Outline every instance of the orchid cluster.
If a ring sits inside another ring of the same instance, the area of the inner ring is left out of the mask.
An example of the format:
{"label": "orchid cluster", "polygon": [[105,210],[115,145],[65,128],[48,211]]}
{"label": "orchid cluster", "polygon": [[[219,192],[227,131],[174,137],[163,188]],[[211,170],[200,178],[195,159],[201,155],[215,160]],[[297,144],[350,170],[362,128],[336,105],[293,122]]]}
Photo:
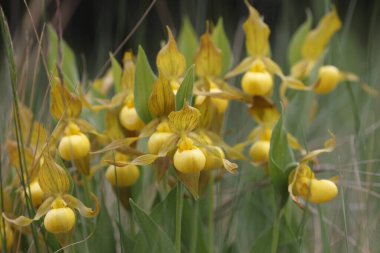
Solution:
{"label": "orchid cluster", "polygon": [[[93,81],[87,91],[80,85],[72,87],[59,67],[52,69],[50,91],[50,113],[55,127],[51,132],[40,122],[36,121],[30,109],[20,103],[21,130],[13,135],[17,141],[10,138],[7,143],[9,166],[14,168],[12,181],[3,191],[3,223],[0,233],[5,234],[8,250],[15,243],[14,232],[31,233],[23,228],[43,218],[43,229],[57,236],[62,245],[68,241],[77,224],[77,211],[82,217],[94,218],[101,212],[97,198],[93,193],[87,193],[95,203],[95,209],[87,208],[75,195],[74,188],[85,187],[104,171],[104,176],[125,208],[129,210],[128,200],[131,190],[140,179],[141,171],[151,164],[155,169],[157,186],[173,187],[175,181],[185,186],[194,199],[198,199],[210,180],[221,180],[227,171],[231,174],[238,174],[238,166],[234,161],[249,161],[251,167],[264,167],[266,177],[271,177],[271,154],[277,152],[277,144],[273,139],[273,130],[289,103],[287,96],[290,89],[294,92],[312,92],[318,95],[330,93],[343,81],[357,82],[369,93],[376,94],[354,74],[343,71],[332,65],[323,65],[324,55],[333,36],[342,26],[335,8],[326,14],[315,28],[299,38],[299,51],[287,76],[270,55],[270,29],[256,9],[246,1],[249,15],[243,26],[248,56],[231,69],[224,69],[224,59],[231,56],[220,47],[215,35],[216,28],[208,24],[205,33],[199,38],[199,47],[192,55],[192,65],[188,64],[177,43],[171,29],[167,28],[168,40],[156,56],[157,76],[151,69],[141,47],[136,58],[131,51],[125,52],[121,65],[112,57],[112,68],[102,77]],[[319,204],[330,201],[338,194],[337,178],[318,180],[312,166],[321,153],[334,151],[336,139],[333,133],[323,149],[308,152],[292,134],[286,132],[286,143],[300,158],[296,166],[286,173],[289,197],[301,208],[304,202]],[[225,116],[232,101],[245,104],[255,125],[245,141],[231,146],[225,142],[223,136]],[[239,87],[234,86],[233,77],[239,77],[241,82]],[[20,198],[10,198],[11,190]],[[312,80],[312,71],[318,73],[316,79]],[[23,143],[16,137],[21,134]],[[96,123],[101,122],[102,128]]]}

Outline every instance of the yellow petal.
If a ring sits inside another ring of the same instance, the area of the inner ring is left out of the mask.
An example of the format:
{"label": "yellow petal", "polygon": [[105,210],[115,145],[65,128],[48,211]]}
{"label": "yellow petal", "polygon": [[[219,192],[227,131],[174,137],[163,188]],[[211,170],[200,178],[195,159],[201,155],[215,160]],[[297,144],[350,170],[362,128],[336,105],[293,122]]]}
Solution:
{"label": "yellow petal", "polygon": [[15,219],[11,219],[9,218],[3,213],[3,218],[10,223],[15,224],[17,226],[21,226],[21,227],[30,225],[33,221],[34,220],[24,216],[20,216]]}
{"label": "yellow petal", "polygon": [[160,157],[163,157],[160,155],[150,154],[146,154],[137,157],[131,161],[126,162],[124,161],[120,161],[108,160],[104,161],[111,165],[113,165],[119,167],[123,167],[129,165],[139,165],[143,166],[151,164]]}
{"label": "yellow petal", "polygon": [[302,56],[306,59],[314,60],[321,56],[334,33],[339,30],[341,26],[341,22],[337,14],[336,9],[334,9],[323,17],[316,28],[309,32],[304,42],[302,49]]}
{"label": "yellow petal", "polygon": [[245,23],[243,24],[243,28],[245,32],[246,38],[246,47],[248,52],[250,56],[254,57],[258,57],[267,55],[269,51],[269,40],[270,30],[268,26],[264,23],[259,13],[255,8],[250,5],[248,1],[245,2],[249,10],[249,16]]}
{"label": "yellow petal", "polygon": [[74,94],[69,91],[66,86],[59,82],[51,87],[50,96],[50,110],[51,114],[54,118],[58,120],[66,113],[66,116],[70,118],[75,118],[79,116],[81,112],[82,108],[82,104],[80,99]]}
{"label": "yellow petal", "polygon": [[238,166],[236,163],[233,163],[226,159],[223,159],[223,165],[226,170],[232,174],[236,174],[237,173],[236,168],[237,170]]}
{"label": "yellow petal", "polygon": [[35,217],[32,219],[29,218],[24,216],[20,216],[15,219],[11,219],[7,217],[3,212],[3,215],[4,219],[11,223],[15,224],[17,226],[21,226],[21,227],[30,225],[32,222],[38,220],[48,212],[51,208],[51,204],[53,203],[54,199],[54,197],[49,197],[42,203],[36,212]]}
{"label": "yellow petal", "polygon": [[99,203],[96,196],[92,193],[91,192],[91,197],[95,203],[95,209],[93,210],[90,208],[84,205],[80,200],[76,198],[71,195],[67,194],[63,195],[63,200],[66,201],[67,205],[72,208],[77,209],[82,216],[85,217],[91,218],[92,217],[96,217],[98,214],[100,210]]}
{"label": "yellow petal", "polygon": [[228,79],[238,75],[247,71],[250,69],[255,60],[253,57],[247,57],[241,61],[238,65],[226,74],[225,79]]}
{"label": "yellow petal", "polygon": [[275,106],[272,102],[264,97],[256,96],[255,96],[253,100],[253,102],[250,108],[249,107],[249,111],[251,115],[258,123],[266,128],[272,129],[276,123],[280,115]]}
{"label": "yellow petal", "polygon": [[196,74],[200,77],[214,77],[219,76],[221,72],[222,62],[222,55],[220,49],[217,48],[213,42],[208,31],[200,39],[200,47],[195,57],[195,68]]}
{"label": "yellow petal", "polygon": [[268,57],[262,57],[261,59],[265,66],[266,70],[267,70],[271,73],[276,75],[283,79],[284,77],[283,71],[282,70],[278,64]]}
{"label": "yellow petal", "polygon": [[199,180],[200,172],[192,173],[183,173],[177,170],[175,170],[177,175],[177,177],[185,186],[188,189],[195,199],[198,199],[199,197]]}
{"label": "yellow petal", "polygon": [[128,137],[130,138],[125,138],[113,141],[110,143],[105,147],[97,151],[93,152],[92,153],[92,154],[96,154],[103,153],[110,151],[115,150],[122,147],[127,147],[136,142],[139,138],[137,137]]}
{"label": "yellow petal", "polygon": [[40,169],[38,176],[38,181],[41,188],[45,193],[53,195],[57,195],[68,192],[70,188],[70,181],[68,173],[60,166],[50,157],[44,157],[44,163]]}
{"label": "yellow petal", "polygon": [[287,135],[287,140],[288,138],[289,145],[292,149],[300,151],[303,155],[304,152],[306,152],[298,141],[296,137],[295,137],[289,133]]}
{"label": "yellow petal", "polygon": [[162,116],[166,116],[171,112],[175,110],[175,97],[171,87],[170,83],[167,79],[161,78],[159,78],[153,88],[153,90],[148,103],[149,111],[154,115],[158,117]]}
{"label": "yellow petal", "polygon": [[283,85],[287,87],[295,90],[308,91],[312,90],[313,87],[311,86],[306,86],[299,80],[292,77],[284,77],[283,81],[281,85]]}
{"label": "yellow petal", "polygon": [[131,93],[133,93],[134,84],[135,78],[135,71],[136,67],[134,61],[133,53],[131,52],[127,52],[124,54],[123,61],[123,71],[122,75],[121,84],[122,90],[127,91]]}
{"label": "yellow petal", "polygon": [[183,108],[179,111],[171,112],[168,117],[169,119],[168,123],[171,130],[174,132],[180,133],[189,132],[195,129],[197,126],[199,122],[200,118],[200,114],[199,110],[195,108],[190,106],[186,103]]}
{"label": "yellow petal", "polygon": [[306,60],[302,60],[296,63],[291,69],[291,76],[298,79],[302,79],[307,76],[309,76],[309,75],[313,68],[316,62],[317,61],[313,60],[308,59]]}
{"label": "yellow petal", "polygon": [[156,62],[159,74],[161,76],[169,80],[175,80],[182,76],[185,70],[186,64],[184,56],[178,51],[177,45],[172,33],[169,28],[167,28],[168,32],[168,41],[166,45],[160,50],[157,56]]}
{"label": "yellow petal", "polygon": [[380,92],[375,89],[364,82],[360,80],[360,78],[356,75],[352,73],[348,72],[339,72],[341,73],[342,81],[345,80],[356,83],[360,84],[363,91],[372,96],[380,96]]}
{"label": "yellow petal", "polygon": [[304,162],[312,159],[323,153],[330,152],[331,152],[335,149],[336,145],[336,140],[335,135],[331,132],[329,131],[331,138],[327,140],[324,144],[324,148],[312,151],[302,158],[301,162]]}

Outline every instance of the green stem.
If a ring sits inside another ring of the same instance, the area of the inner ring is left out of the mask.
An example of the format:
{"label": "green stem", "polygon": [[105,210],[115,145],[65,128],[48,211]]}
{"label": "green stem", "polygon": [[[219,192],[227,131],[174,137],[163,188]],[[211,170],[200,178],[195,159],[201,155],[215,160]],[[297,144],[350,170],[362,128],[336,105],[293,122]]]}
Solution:
{"label": "green stem", "polygon": [[195,200],[194,204],[193,221],[193,227],[191,237],[190,253],[196,253],[196,252],[197,246],[196,248],[197,242],[198,224],[199,206],[198,200]]}
{"label": "green stem", "polygon": [[177,183],[176,198],[176,222],[175,243],[176,253],[181,253],[181,227],[183,203],[183,187],[181,183],[179,182]]}
{"label": "green stem", "polygon": [[209,248],[209,252],[214,252],[214,191],[213,193],[214,187],[214,178],[212,174],[210,176],[209,188],[208,205],[208,230]]}

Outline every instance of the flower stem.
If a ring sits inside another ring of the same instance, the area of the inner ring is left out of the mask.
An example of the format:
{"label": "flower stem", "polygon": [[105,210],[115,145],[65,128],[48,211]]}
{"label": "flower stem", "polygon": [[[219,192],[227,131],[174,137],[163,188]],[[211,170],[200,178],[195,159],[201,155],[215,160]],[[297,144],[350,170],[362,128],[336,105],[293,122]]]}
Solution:
{"label": "flower stem", "polygon": [[209,248],[209,252],[214,252],[214,190],[214,178],[212,174],[210,174],[209,188],[208,205],[208,230]]}
{"label": "flower stem", "polygon": [[199,209],[199,205],[198,200],[195,200],[194,203],[193,223],[193,225],[191,237],[190,253],[196,253],[197,248],[198,230],[198,221]]}
{"label": "flower stem", "polygon": [[182,219],[183,199],[183,187],[181,183],[179,182],[177,183],[176,196],[176,224],[175,243],[176,253],[180,253],[181,251],[181,223]]}

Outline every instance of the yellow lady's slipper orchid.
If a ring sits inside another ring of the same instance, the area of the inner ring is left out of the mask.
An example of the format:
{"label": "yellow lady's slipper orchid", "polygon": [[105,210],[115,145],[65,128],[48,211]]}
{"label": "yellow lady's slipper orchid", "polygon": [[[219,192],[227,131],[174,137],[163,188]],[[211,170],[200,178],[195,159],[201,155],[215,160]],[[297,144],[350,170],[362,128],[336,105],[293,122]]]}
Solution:
{"label": "yellow lady's slipper orchid", "polygon": [[269,141],[261,140],[257,141],[250,147],[249,153],[251,157],[253,162],[258,164],[262,164],[268,162],[269,157],[270,143]]}
{"label": "yellow lady's slipper orchid", "polygon": [[150,137],[148,141],[148,149],[150,153],[154,154],[158,154],[161,149],[163,145],[170,137],[174,135],[174,134],[170,129],[167,121],[163,121],[157,126],[156,130]]}
{"label": "yellow lady's slipper orchid", "polygon": [[329,201],[336,197],[338,192],[338,188],[332,180],[328,180],[324,179],[322,180],[316,179],[314,174],[310,167],[307,164],[309,160],[313,159],[319,155],[326,152],[331,152],[335,149],[336,143],[335,136],[330,132],[331,138],[324,143],[324,148],[312,151],[304,156],[297,167],[289,174],[288,183],[289,181],[288,189],[290,196],[298,205],[302,207],[297,197],[302,197],[306,201],[317,204],[324,203]]}
{"label": "yellow lady's slipper orchid", "polygon": [[294,182],[292,192],[296,196],[300,196],[305,200],[310,202],[316,204],[324,203],[329,201],[336,197],[338,192],[338,189],[336,185],[333,181],[324,179],[320,180],[316,179],[314,174],[311,170],[309,166],[303,163],[298,170],[297,176],[295,175],[296,171],[294,170],[291,174],[289,178],[289,182]]}
{"label": "yellow lady's slipper orchid", "polygon": [[113,186],[123,187],[127,187],[131,186],[136,183],[140,175],[140,171],[136,165],[128,165],[120,167],[112,165],[108,167],[108,168],[105,175],[109,183]]}
{"label": "yellow lady's slipper orchid", "polygon": [[[216,109],[216,111],[220,114],[224,113],[226,110],[228,106],[229,102],[228,100],[214,97],[211,97],[210,100],[212,104]],[[217,86],[214,82],[210,81],[209,80],[210,88],[209,92],[210,94],[217,93],[215,94],[223,92],[222,91],[221,89],[217,87]],[[207,97],[200,95],[196,97],[195,101],[195,105],[197,106],[202,105],[206,98]]]}
{"label": "yellow lady's slipper orchid", "polygon": [[199,172],[205,168],[206,158],[202,151],[197,147],[193,145],[193,142],[189,137],[185,137],[180,140],[177,151],[175,152],[173,160],[175,168],[181,172],[186,174],[189,173],[195,173]]}
{"label": "yellow lady's slipper orchid", "polygon": [[224,151],[219,147],[217,146],[210,145],[203,149],[202,150],[205,156],[206,160],[204,168],[204,170],[211,170],[223,166],[223,160],[225,157]]}
{"label": "yellow lady's slipper orchid", "polygon": [[29,226],[33,221],[38,220],[44,216],[44,223],[46,230],[54,234],[64,234],[70,232],[74,227],[76,220],[73,209],[77,209],[82,216],[87,217],[96,217],[99,211],[99,204],[96,198],[93,194],[91,196],[95,202],[96,206],[95,211],[85,206],[81,201],[69,194],[70,184],[69,174],[50,157],[44,157],[44,165],[40,168],[38,176],[38,182],[43,192],[44,192],[49,196],[39,207],[34,218],[30,218],[23,216],[13,219],[8,218],[4,213],[3,216],[7,221],[16,225],[17,226]]}
{"label": "yellow lady's slipper orchid", "polygon": [[[37,179],[36,181],[31,182],[29,186],[30,187],[27,187],[26,191],[31,200],[33,207],[38,207],[43,201],[45,197],[45,195],[40,186]],[[30,192],[29,190],[30,188]]]}
{"label": "yellow lady's slipper orchid", "polygon": [[125,104],[127,105],[124,105],[119,115],[120,122],[123,127],[128,130],[133,131],[141,130],[144,126],[145,125],[143,121],[142,121],[137,113],[137,112],[133,105],[129,104]]}
{"label": "yellow lady's slipper orchid", "polygon": [[70,161],[77,160],[85,157],[89,155],[90,149],[90,143],[88,137],[81,132],[78,126],[74,123],[70,123],[65,129],[65,136],[61,140],[58,148],[60,156],[65,160]]}
{"label": "yellow lady's slipper orchid", "polygon": [[60,198],[56,198],[52,204],[52,209],[47,212],[45,217],[44,220],[44,225],[47,231],[52,232],[50,233],[57,234],[66,233],[70,231],[71,231],[75,224],[76,220],[75,214],[73,210],[69,207],[67,207],[67,203],[62,199]]}
{"label": "yellow lady's slipper orchid", "polygon": [[273,79],[270,73],[266,70],[265,66],[262,61],[258,60],[256,60],[249,71],[245,73],[242,79],[242,88],[244,92],[250,95],[255,96],[253,95],[260,96],[266,96],[270,94],[272,90],[273,86]]}
{"label": "yellow lady's slipper orchid", "polygon": [[338,68],[334,66],[330,65],[326,65],[328,66],[323,66],[319,69],[318,82],[315,84],[314,88],[314,92],[317,94],[326,94],[332,91],[337,87],[338,83],[342,80],[342,76]]}

